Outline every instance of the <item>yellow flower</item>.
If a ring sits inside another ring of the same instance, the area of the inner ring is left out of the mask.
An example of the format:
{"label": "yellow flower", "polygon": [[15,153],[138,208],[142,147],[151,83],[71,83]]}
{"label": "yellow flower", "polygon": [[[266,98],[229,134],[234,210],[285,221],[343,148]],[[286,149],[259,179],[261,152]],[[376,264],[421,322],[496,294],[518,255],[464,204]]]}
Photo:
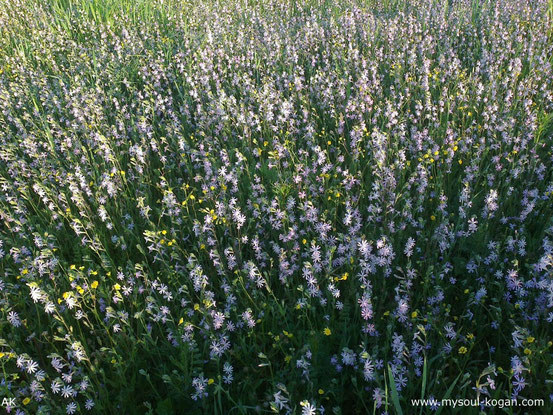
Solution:
{"label": "yellow flower", "polygon": [[345,273],[340,277],[335,277],[335,281],[343,281],[347,280],[347,279],[349,275],[347,272]]}
{"label": "yellow flower", "polygon": [[214,383],[214,379],[212,378],[211,377],[208,381],[209,386],[210,385]]}
{"label": "yellow flower", "polygon": [[97,288],[99,284],[98,281],[94,280],[96,281],[94,281],[91,283],[91,287],[92,289],[96,289]]}
{"label": "yellow flower", "polygon": [[322,395],[324,394],[324,390],[323,389],[319,389],[318,392],[321,396]]}
{"label": "yellow flower", "polygon": [[1,352],[0,353],[0,358],[4,357],[5,355],[5,353]]}
{"label": "yellow flower", "polygon": [[471,333],[467,335],[467,339],[471,340],[472,339],[474,338],[474,334]]}
{"label": "yellow flower", "polygon": [[183,317],[181,317],[178,323],[178,325],[181,325],[182,324],[184,320]]}
{"label": "yellow flower", "polygon": [[459,354],[463,354],[467,353],[468,350],[467,349],[465,346],[461,346],[459,349]]}
{"label": "yellow flower", "polygon": [[117,291],[119,291],[121,288],[121,286],[117,283],[112,287]]}
{"label": "yellow flower", "polygon": [[23,402],[24,405],[28,405],[31,401],[31,399],[27,397],[27,398],[24,399]]}
{"label": "yellow flower", "polygon": [[458,162],[461,166],[463,162],[464,161],[460,160]]}
{"label": "yellow flower", "polygon": [[435,215],[431,215],[430,219],[433,221],[437,220],[436,219]]}
{"label": "yellow flower", "polygon": [[533,343],[535,340],[535,338],[531,336],[527,338],[527,342],[529,343]]}
{"label": "yellow flower", "polygon": [[331,331],[328,327],[324,329],[323,332],[326,336],[329,336],[333,333]]}
{"label": "yellow flower", "polygon": [[195,305],[194,303],[194,310],[198,311],[200,309],[200,305],[196,303]]}
{"label": "yellow flower", "polygon": [[412,312],[411,316],[412,318],[416,318],[418,316],[418,312],[417,311],[413,311],[415,312]]}
{"label": "yellow flower", "polygon": [[524,354],[526,355],[530,355],[532,352],[529,348],[525,348],[524,350]]}

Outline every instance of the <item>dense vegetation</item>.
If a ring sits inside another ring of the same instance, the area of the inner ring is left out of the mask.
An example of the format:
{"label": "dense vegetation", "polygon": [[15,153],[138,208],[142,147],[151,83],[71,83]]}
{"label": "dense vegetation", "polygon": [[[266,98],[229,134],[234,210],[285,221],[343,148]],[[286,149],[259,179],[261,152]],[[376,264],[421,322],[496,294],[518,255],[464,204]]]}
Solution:
{"label": "dense vegetation", "polygon": [[[550,413],[553,409],[553,1],[389,0],[380,1],[247,0],[0,0],[0,399],[16,398],[12,413],[191,414],[352,414],[479,413]],[[545,400],[541,408],[414,407],[411,398],[529,398]]]}

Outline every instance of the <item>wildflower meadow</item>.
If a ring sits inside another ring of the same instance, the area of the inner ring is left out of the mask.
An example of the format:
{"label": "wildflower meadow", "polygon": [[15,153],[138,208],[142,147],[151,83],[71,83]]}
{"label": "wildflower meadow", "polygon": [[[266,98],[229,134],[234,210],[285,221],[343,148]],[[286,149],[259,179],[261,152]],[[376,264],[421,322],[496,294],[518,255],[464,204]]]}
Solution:
{"label": "wildflower meadow", "polygon": [[263,414],[313,415],[402,414],[553,414],[553,0],[0,0],[0,413],[21,414],[216,415]]}

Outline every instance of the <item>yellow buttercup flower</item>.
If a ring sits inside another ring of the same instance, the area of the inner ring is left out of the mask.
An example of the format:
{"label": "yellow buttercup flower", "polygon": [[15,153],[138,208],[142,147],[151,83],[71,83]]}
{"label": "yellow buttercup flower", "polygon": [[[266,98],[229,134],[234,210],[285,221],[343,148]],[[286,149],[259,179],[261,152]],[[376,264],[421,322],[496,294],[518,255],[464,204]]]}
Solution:
{"label": "yellow buttercup flower", "polygon": [[323,332],[326,336],[329,336],[333,333],[331,331],[328,327],[324,329]]}

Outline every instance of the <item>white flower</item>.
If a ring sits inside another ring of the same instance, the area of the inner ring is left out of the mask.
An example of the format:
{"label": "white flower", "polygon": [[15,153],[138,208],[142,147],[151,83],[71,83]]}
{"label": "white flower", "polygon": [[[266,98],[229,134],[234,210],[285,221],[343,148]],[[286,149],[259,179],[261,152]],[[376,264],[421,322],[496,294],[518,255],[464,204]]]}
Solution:
{"label": "white flower", "polygon": [[71,385],[64,385],[61,391],[61,395],[65,398],[69,398],[69,397],[73,396],[74,391]]}
{"label": "white flower", "polygon": [[317,408],[307,401],[304,401],[300,404],[303,406],[302,411],[302,415],[316,415]]}
{"label": "white flower", "polygon": [[8,314],[7,318],[10,324],[11,324],[15,327],[17,327],[21,326],[21,322],[18,315],[15,311],[10,311]]}
{"label": "white flower", "polygon": [[62,384],[61,383],[59,380],[54,380],[51,384],[51,389],[54,394],[56,394],[60,392]]}
{"label": "white flower", "polygon": [[35,362],[31,360],[30,359],[27,363],[26,371],[31,374],[36,372],[38,369],[38,364]]}
{"label": "white flower", "polygon": [[288,400],[286,397],[282,396],[282,395],[281,391],[279,391],[273,395],[274,397],[274,402],[273,402],[278,409],[281,410],[286,407]]}
{"label": "white flower", "polygon": [[73,401],[66,406],[66,413],[70,415],[75,413],[77,409],[77,406]]}

